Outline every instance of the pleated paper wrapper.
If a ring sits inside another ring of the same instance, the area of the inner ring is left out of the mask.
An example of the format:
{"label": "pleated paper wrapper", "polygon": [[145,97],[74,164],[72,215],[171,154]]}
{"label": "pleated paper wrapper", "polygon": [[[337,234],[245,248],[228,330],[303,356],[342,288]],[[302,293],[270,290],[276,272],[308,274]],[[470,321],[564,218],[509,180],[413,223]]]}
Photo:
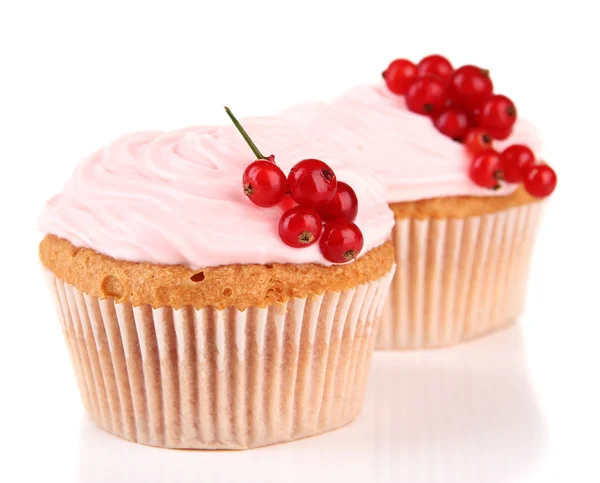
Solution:
{"label": "pleated paper wrapper", "polygon": [[419,349],[448,346],[481,336],[512,324],[523,310],[530,260],[543,207],[541,202],[487,215],[462,219],[419,220],[415,219],[397,219],[393,234],[397,268],[384,309],[384,315],[377,341],[377,349]]}
{"label": "pleated paper wrapper", "polygon": [[293,440],[318,434],[343,426],[356,418],[361,409],[379,322],[393,271],[381,279],[341,292],[330,292],[264,308],[252,307],[245,310],[184,307],[176,310],[171,307],[134,306],[91,296],[62,281],[45,270],[72,360],[85,409],[100,427],[122,438],[157,447],[211,449],[243,449]]}

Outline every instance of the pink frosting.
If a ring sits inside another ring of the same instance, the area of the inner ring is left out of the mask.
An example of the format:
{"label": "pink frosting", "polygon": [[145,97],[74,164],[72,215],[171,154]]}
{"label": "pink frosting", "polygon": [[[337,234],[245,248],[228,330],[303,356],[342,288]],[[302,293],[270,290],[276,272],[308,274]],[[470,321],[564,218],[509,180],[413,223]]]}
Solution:
{"label": "pink frosting", "polygon": [[[260,208],[252,204],[243,193],[241,180],[243,171],[255,158],[236,129],[229,125],[222,127],[199,127],[170,132],[141,132],[124,136],[94,154],[79,165],[62,192],[49,201],[39,221],[39,230],[67,239],[78,247],[88,247],[117,259],[165,264],[185,264],[193,269],[238,263],[315,263],[329,265],[320,252],[318,244],[302,249],[291,248],[280,241],[277,225],[283,208]],[[287,173],[294,164],[305,158],[319,158],[331,165],[339,179],[348,183],[355,189],[360,203],[356,222],[363,232],[365,244],[362,254],[386,241],[394,224],[393,215],[386,205],[383,185],[373,176],[361,169],[350,168],[337,154],[282,120],[273,118],[244,119],[244,125],[264,154],[274,154],[278,165]]]}
{"label": "pink frosting", "polygon": [[[507,184],[497,192],[476,186],[468,176],[469,157],[463,146],[438,132],[429,118],[409,112],[403,98],[390,92],[383,83],[375,85],[366,85],[358,87],[329,103],[316,103],[297,106],[284,111],[281,116],[300,127],[312,138],[323,144],[357,168],[367,168],[374,171],[387,186],[387,201],[400,202],[460,195],[483,196],[501,196],[511,193],[517,186]],[[542,148],[536,130],[528,123],[519,119],[514,127],[513,133],[508,140],[496,143],[496,148],[501,149],[510,144],[525,143],[537,153]]]}
{"label": "pink frosting", "polygon": [[[278,238],[277,227],[283,208],[259,208],[248,201],[241,188],[242,171],[255,157],[232,125],[222,127],[200,127],[171,132],[141,132],[122,137],[81,163],[61,193],[50,200],[39,222],[40,230],[67,239],[77,246],[88,247],[117,259],[165,264],[182,264],[195,268],[241,263],[317,263],[329,265],[316,245],[301,250],[289,247]],[[463,146],[440,134],[428,118],[409,112],[402,97],[394,95],[381,83],[361,86],[330,102],[301,105],[286,110],[277,118],[246,119],[243,123],[263,153],[276,155],[276,161],[286,173],[296,162],[309,157],[322,159],[333,167],[339,179],[353,185],[359,200],[358,224],[365,238],[363,254],[388,239],[394,220],[386,202],[400,202],[459,195],[490,196],[510,194],[516,186],[506,184],[499,192],[477,187],[468,177],[469,156]],[[534,127],[519,119],[508,141],[495,144],[498,149],[513,143],[524,143],[539,153],[540,141]]]}

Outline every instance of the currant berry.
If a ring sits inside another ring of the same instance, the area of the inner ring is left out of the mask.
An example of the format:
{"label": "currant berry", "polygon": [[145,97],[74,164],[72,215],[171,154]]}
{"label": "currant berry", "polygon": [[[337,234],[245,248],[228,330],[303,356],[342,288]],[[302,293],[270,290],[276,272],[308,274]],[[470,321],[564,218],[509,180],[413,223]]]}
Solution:
{"label": "currant berry", "polygon": [[441,111],[444,107],[448,98],[446,88],[441,80],[429,76],[416,79],[411,84],[405,94],[405,98],[408,109],[415,113],[433,116]]}
{"label": "currant berry", "polygon": [[489,72],[476,66],[467,65],[459,68],[454,72],[451,78],[449,88],[449,94],[454,104],[470,111],[476,109],[482,101],[492,94],[493,90],[493,84],[489,76]]}
{"label": "currant berry", "polygon": [[351,222],[353,222],[356,218],[358,210],[358,201],[355,191],[347,184],[343,182],[338,182],[336,192],[333,197],[328,203],[319,206],[315,209],[319,214],[324,222],[327,222],[339,218],[343,218]]}
{"label": "currant berry", "polygon": [[453,73],[452,64],[444,57],[440,55],[431,55],[423,58],[417,65],[417,75],[420,77],[428,75],[432,75],[443,80],[449,80]]}
{"label": "currant berry", "polygon": [[487,129],[494,138],[499,139],[504,139],[509,136],[513,126],[517,118],[517,111],[513,102],[507,97],[503,95],[491,95],[482,102],[476,116],[476,120],[479,126]]}
{"label": "currant berry", "polygon": [[482,187],[497,190],[500,186],[498,181],[502,178],[502,164],[500,156],[495,151],[487,151],[479,154],[474,157],[471,164],[469,174],[474,183]]}
{"label": "currant berry", "polygon": [[344,219],[337,219],[326,224],[324,228],[320,241],[320,248],[322,253],[326,259],[334,263],[345,263],[354,260],[363,248],[364,242],[363,234],[356,224]]}
{"label": "currant berry", "polygon": [[255,204],[262,207],[271,207],[281,202],[287,191],[287,183],[285,175],[281,169],[271,161],[263,160],[257,160],[250,164],[245,170],[243,174],[243,185],[245,195]]}
{"label": "currant berry", "polygon": [[300,205],[310,208],[314,208],[329,202],[333,197],[337,188],[337,180],[333,171],[328,165],[321,161],[316,159],[306,159],[296,164],[290,171],[288,178],[288,187],[291,197]]}
{"label": "currant berry", "polygon": [[511,183],[518,183],[522,181],[524,174],[529,168],[535,164],[535,157],[531,149],[524,145],[515,144],[508,147],[501,153],[502,165],[503,165],[504,181]]}
{"label": "currant berry", "polygon": [[557,183],[557,177],[555,172],[549,165],[537,165],[535,166],[531,166],[525,170],[524,177],[524,186],[527,192],[531,195],[538,198],[544,198],[552,194],[556,187]]}
{"label": "currant berry", "polygon": [[281,239],[288,245],[295,248],[302,248],[307,247],[315,243],[321,235],[323,227],[321,218],[317,212],[311,209],[299,206],[297,206],[283,213],[279,223],[279,234]]}
{"label": "currant berry", "polygon": [[435,118],[434,123],[435,127],[443,134],[458,142],[463,142],[470,128],[470,121],[468,116],[463,112],[453,108],[446,108]]}
{"label": "currant berry", "polygon": [[411,61],[404,59],[397,59],[392,61],[386,70],[382,75],[389,90],[394,93],[400,95],[404,95],[409,85],[417,77],[417,68]]}
{"label": "currant berry", "polygon": [[480,153],[485,151],[489,151],[492,147],[492,137],[483,128],[475,127],[470,129],[466,136],[464,143],[467,149],[472,155],[476,155]]}
{"label": "currant berry", "polygon": [[252,163],[244,170],[243,177],[243,182],[244,192],[253,203],[262,207],[270,207],[280,203],[287,192],[287,180],[284,173],[275,163],[275,159],[274,155],[266,156],[262,155],[247,133],[233,114],[228,107],[224,107],[226,112],[242,136],[258,159]]}

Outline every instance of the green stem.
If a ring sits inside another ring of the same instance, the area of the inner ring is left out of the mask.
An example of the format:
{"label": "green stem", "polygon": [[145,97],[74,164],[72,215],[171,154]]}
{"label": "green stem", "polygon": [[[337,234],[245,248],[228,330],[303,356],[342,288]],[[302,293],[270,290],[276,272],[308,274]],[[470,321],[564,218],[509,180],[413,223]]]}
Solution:
{"label": "green stem", "polygon": [[258,159],[263,159],[267,160],[268,158],[261,154],[261,153],[248,134],[228,107],[224,106],[226,112],[238,130],[253,152]]}

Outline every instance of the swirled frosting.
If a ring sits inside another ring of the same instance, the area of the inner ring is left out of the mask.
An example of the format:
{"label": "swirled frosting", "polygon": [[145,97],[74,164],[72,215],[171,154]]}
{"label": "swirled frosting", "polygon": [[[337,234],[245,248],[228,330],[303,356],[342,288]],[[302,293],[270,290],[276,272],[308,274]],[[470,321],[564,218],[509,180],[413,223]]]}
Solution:
{"label": "swirled frosting", "polygon": [[[464,146],[439,133],[428,118],[409,111],[402,97],[391,93],[383,83],[359,86],[331,102],[312,103],[293,107],[281,113],[282,117],[298,126],[312,138],[322,143],[357,168],[367,168],[374,171],[387,186],[387,200],[391,203],[460,195],[481,196],[500,196],[509,194],[516,189],[516,185],[505,184],[498,192],[476,186],[468,177],[469,157]],[[515,125],[511,136],[505,141],[495,143],[498,150],[515,143],[527,144],[535,152],[539,152],[541,145],[537,132],[530,124],[519,119]]]}
{"label": "swirled frosting", "polygon": [[[80,164],[61,192],[49,201],[39,221],[40,231],[67,239],[76,246],[90,248],[116,259],[164,264],[183,264],[194,269],[240,263],[315,263],[331,265],[322,255],[317,244],[301,249],[291,248],[281,241],[278,234],[278,224],[283,207],[260,208],[252,204],[243,193],[241,178],[245,167],[256,158],[233,126],[218,127],[197,127],[171,132],[148,131],[127,135],[98,151]],[[358,194],[359,208],[356,222],[364,234],[364,253],[386,241],[393,226],[393,215],[386,205],[383,185],[372,175],[361,169],[352,168],[333,152],[284,121],[274,118],[244,119],[243,124],[263,153],[275,155],[277,164],[287,173],[294,164],[305,158],[320,158],[334,169],[339,180],[349,183]]]}

